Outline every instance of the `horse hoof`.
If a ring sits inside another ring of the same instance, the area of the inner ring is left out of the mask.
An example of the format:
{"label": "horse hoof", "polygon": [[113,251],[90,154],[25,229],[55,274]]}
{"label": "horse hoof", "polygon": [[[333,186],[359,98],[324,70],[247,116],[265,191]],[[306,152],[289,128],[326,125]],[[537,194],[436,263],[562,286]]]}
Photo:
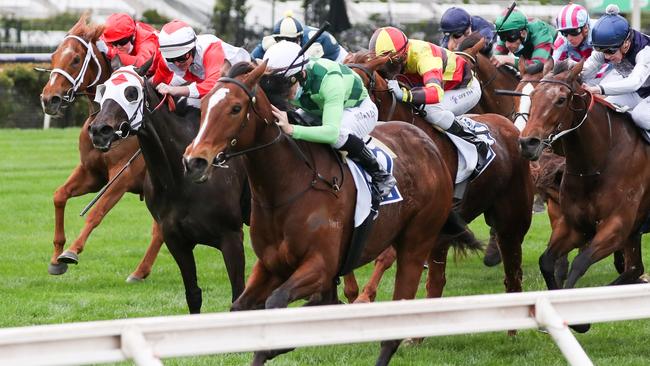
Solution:
{"label": "horse hoof", "polygon": [[483,261],[484,265],[488,267],[492,267],[497,265],[502,262],[501,261],[500,253],[496,250],[495,252],[487,254],[484,256]]}
{"label": "horse hoof", "polygon": [[590,329],[591,325],[592,324],[578,324],[574,325],[570,325],[570,328],[574,330],[575,332],[580,333],[585,333]]}
{"label": "horse hoof", "polygon": [[144,282],[144,278],[138,277],[133,275],[129,275],[126,280],[127,283],[142,283]]}
{"label": "horse hoof", "polygon": [[60,262],[70,264],[78,264],[78,256],[76,253],[69,251],[64,251],[57,259],[57,261]]}
{"label": "horse hoof", "polygon": [[403,344],[406,346],[417,346],[423,343],[424,338],[408,338],[404,340]]}
{"label": "horse hoof", "polygon": [[55,264],[49,263],[48,266],[48,273],[51,275],[60,275],[65,274],[68,268],[68,265],[65,263],[60,262],[60,263]]}

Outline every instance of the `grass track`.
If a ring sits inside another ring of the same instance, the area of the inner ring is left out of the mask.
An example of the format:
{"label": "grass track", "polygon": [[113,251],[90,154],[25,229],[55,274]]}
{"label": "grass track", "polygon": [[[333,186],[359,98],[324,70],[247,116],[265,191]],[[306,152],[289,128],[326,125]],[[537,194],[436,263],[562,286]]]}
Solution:
{"label": "grass track", "polygon": [[[64,276],[47,275],[47,264],[51,254],[54,223],[52,197],[54,191],[66,178],[78,161],[77,140],[79,129],[59,130],[0,130],[0,279],[0,327],[181,314],[187,313],[180,273],[165,247],[145,284],[129,285],[123,281],[138,263],[149,241],[151,218],[143,203],[134,195],[128,195],[116,206],[92,235],[78,265],[72,266]],[[535,331],[522,331],[515,337],[508,337],[504,332],[429,338],[420,346],[400,347],[391,365],[560,365],[567,364],[548,335]],[[597,324],[586,334],[576,336],[596,365],[649,365],[650,355],[646,342],[650,337],[650,320]],[[303,348],[269,362],[270,365],[373,365],[379,349],[378,343]],[[453,296],[503,292],[503,273],[501,267],[485,268],[477,256],[448,265],[445,296]],[[203,312],[227,311],[229,307],[230,289],[220,252],[199,245],[195,250],[200,284],[203,290]],[[524,244],[524,287],[527,292],[545,288],[537,266],[537,258],[545,246],[550,233],[547,216],[537,214]],[[164,360],[169,365],[241,365],[250,363],[251,353]],[[84,224],[78,214],[92,196],[69,200],[66,212],[66,230],[69,245]],[[578,284],[582,287],[606,284],[616,277],[610,258],[593,267]],[[378,295],[380,300],[391,299],[393,268],[387,276]],[[471,225],[479,237],[487,239],[487,227],[478,220]],[[362,283],[368,277],[372,267],[367,266],[356,273]],[[247,274],[255,257],[247,241]],[[423,285],[418,295],[423,298]],[[646,253],[645,262],[650,263]]]}

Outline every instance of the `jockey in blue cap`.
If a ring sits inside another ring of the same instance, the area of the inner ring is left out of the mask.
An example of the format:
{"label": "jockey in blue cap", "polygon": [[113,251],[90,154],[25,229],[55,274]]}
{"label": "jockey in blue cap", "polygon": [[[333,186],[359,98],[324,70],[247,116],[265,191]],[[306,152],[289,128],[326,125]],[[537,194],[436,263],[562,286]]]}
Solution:
{"label": "jockey in blue cap", "polygon": [[584,80],[592,78],[601,68],[603,64],[610,63],[618,73],[609,73],[598,85],[592,86],[584,85],[584,88],[593,94],[608,95],[608,101],[631,108],[631,117],[638,126],[643,129],[650,129],[650,46],[650,37],[631,28],[627,20],[618,14],[620,9],[615,5],[608,5],[606,12],[595,24],[592,30],[592,42],[594,50],[590,56],[585,62],[581,76]]}
{"label": "jockey in blue cap", "polygon": [[492,49],[496,35],[495,26],[480,16],[471,16],[468,12],[463,9],[455,7],[451,7],[444,12],[440,21],[440,31],[443,32],[443,37],[440,42],[440,46],[453,51],[460,45],[465,38],[474,32],[479,32],[485,40],[485,45],[481,52],[487,56],[491,55]]}
{"label": "jockey in blue cap", "polygon": [[[303,26],[298,20],[293,17],[292,12],[287,12],[284,18],[275,24],[272,34],[263,38],[256,48],[252,51],[251,56],[257,59],[262,59],[266,51],[274,44],[283,40],[294,42],[302,46],[319,30],[309,26]],[[304,54],[308,57],[324,58],[341,63],[348,53],[344,48],[340,46],[334,37],[329,32],[323,32],[316,41]]]}

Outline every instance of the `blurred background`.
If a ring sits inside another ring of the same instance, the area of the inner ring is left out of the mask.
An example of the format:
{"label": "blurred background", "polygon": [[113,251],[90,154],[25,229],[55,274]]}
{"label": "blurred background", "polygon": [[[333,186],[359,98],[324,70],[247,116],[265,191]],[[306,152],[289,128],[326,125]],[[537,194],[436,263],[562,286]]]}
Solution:
{"label": "blurred background", "polygon": [[[75,103],[60,116],[45,121],[39,99],[40,92],[50,74],[35,71],[34,67],[49,68],[49,54],[54,51],[65,35],[83,12],[89,12],[92,21],[101,24],[111,13],[124,12],[159,29],[163,24],[172,19],[180,19],[192,25],[198,33],[212,33],[230,43],[252,50],[264,35],[268,34],[273,24],[289,11],[304,24],[318,26],[327,19],[333,24],[329,30],[348,50],[356,51],[367,46],[368,39],[376,27],[387,25],[399,26],[411,37],[437,43],[440,38],[437,21],[445,10],[452,6],[458,6],[460,2],[436,3],[428,0],[408,1],[295,0],[291,1],[269,0],[13,0],[0,0],[0,117],[0,128],[34,128],[80,126],[88,114],[86,103]],[[518,1],[518,6],[527,16],[540,18],[554,24],[554,18],[565,1]],[[491,21],[511,4],[511,0],[481,1],[462,0],[462,5],[470,14],[482,16]],[[581,3],[587,6],[593,19],[601,14],[608,3],[618,3],[623,13],[630,15],[633,6],[630,0],[590,0]],[[641,11],[641,31],[646,30],[650,24],[650,7],[647,0],[637,0]]]}

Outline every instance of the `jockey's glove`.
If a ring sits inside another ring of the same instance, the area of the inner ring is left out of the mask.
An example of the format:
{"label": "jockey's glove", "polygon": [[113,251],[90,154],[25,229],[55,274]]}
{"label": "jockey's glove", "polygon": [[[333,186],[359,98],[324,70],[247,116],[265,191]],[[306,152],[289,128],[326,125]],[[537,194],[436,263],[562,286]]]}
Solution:
{"label": "jockey's glove", "polygon": [[389,88],[398,100],[405,102],[411,101],[412,99],[411,93],[409,89],[400,86],[398,81],[393,79],[394,80],[389,80],[387,81]]}

